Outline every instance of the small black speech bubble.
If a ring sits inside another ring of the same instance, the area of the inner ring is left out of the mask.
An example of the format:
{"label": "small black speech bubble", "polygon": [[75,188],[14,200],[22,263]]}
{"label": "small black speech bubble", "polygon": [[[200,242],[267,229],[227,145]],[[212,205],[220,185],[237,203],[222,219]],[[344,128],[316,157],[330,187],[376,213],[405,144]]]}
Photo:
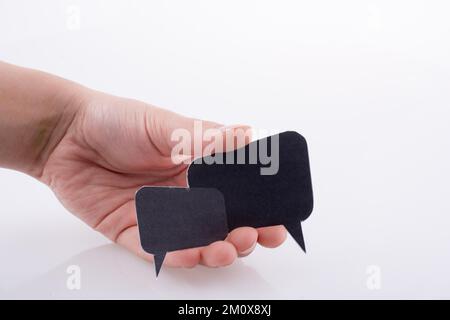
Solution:
{"label": "small black speech bubble", "polygon": [[229,230],[242,226],[259,227],[271,226],[280,224],[284,225],[302,249],[306,252],[301,225],[301,222],[308,218],[313,208],[313,197],[307,145],[305,139],[297,132],[289,131],[253,142],[242,148],[226,153],[219,153],[206,157],[198,159],[191,164],[188,170],[188,182],[190,187],[196,188],[201,187],[216,188],[224,194]]}
{"label": "small black speech bubble", "polygon": [[225,239],[228,233],[227,220],[223,195],[217,189],[203,188],[154,187],[142,187],[135,195],[139,233],[142,247],[145,251],[154,255],[156,275],[157,277],[167,252],[196,247],[204,246],[216,241]]}

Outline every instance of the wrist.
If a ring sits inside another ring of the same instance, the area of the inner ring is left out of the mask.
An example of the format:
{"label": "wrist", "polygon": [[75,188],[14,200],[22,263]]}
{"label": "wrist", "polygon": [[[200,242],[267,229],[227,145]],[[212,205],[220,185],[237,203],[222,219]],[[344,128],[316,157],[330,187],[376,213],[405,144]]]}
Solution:
{"label": "wrist", "polygon": [[0,83],[0,139],[0,166],[24,172],[34,177],[39,178],[50,155],[62,139],[73,121],[81,104],[84,88],[72,82],[39,71],[18,67],[0,62],[0,78],[3,79]]}
{"label": "wrist", "polygon": [[35,128],[31,141],[31,148],[32,152],[26,169],[20,170],[34,177],[40,179],[43,173],[46,163],[53,152],[64,138],[75,120],[84,102],[86,89],[75,83],[62,79],[53,87],[53,91],[50,95],[49,105],[44,108],[48,113],[40,118],[35,124]]}

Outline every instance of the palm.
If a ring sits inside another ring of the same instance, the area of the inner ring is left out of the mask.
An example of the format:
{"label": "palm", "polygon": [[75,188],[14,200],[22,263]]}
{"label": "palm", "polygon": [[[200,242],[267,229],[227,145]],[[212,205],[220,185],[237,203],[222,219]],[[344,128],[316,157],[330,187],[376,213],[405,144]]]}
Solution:
{"label": "palm", "polygon": [[[171,144],[170,137],[171,131],[177,127],[191,126],[191,120],[167,111],[136,101],[98,94],[88,105],[80,108],[66,134],[48,160],[42,178],[53,190],[65,207],[89,225],[130,250],[146,258],[152,258],[140,249],[137,227],[134,198],[136,190],[143,185],[163,185],[186,186],[186,164],[174,164],[171,158]],[[184,250],[166,257],[166,262],[173,265],[188,266],[197,264],[201,259],[199,250]],[[212,123],[206,123],[209,127],[218,125]],[[217,264],[229,264],[225,261]]]}

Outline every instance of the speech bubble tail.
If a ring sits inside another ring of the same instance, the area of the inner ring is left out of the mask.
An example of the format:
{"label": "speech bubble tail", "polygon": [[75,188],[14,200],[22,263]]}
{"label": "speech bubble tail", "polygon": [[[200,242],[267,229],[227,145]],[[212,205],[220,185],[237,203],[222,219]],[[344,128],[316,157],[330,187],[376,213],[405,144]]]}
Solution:
{"label": "speech bubble tail", "polygon": [[154,261],[155,267],[156,277],[158,277],[160,270],[162,266],[163,262],[165,258],[166,252],[161,252],[163,253],[155,253],[154,256]]}
{"label": "speech bubble tail", "polygon": [[284,226],[288,229],[287,230],[291,235],[294,239],[299,245],[306,254],[306,248],[305,244],[302,230],[301,223],[297,223],[299,224],[294,224],[286,225]]}

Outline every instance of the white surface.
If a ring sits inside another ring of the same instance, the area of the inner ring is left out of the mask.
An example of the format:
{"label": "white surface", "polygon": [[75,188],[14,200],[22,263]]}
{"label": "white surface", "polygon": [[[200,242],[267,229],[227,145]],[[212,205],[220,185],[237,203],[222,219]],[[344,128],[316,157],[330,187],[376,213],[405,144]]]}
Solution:
{"label": "white surface", "polygon": [[[163,270],[156,282],[153,267],[110,243],[66,212],[47,188],[30,178],[8,170],[0,170],[0,296],[4,298],[404,298],[450,298],[450,204],[449,200],[450,162],[450,26],[448,1],[169,1],[30,1],[0,1],[0,59],[21,65],[42,69],[104,91],[147,101],[188,115],[228,123],[248,123],[258,127],[296,130],[305,135],[309,142],[315,197],[315,210],[304,226],[308,255],[303,254],[291,239],[276,251],[258,247],[253,255],[226,269]],[[81,266],[81,291],[66,289],[66,268],[71,265]],[[369,290],[367,268],[376,265],[381,272],[381,288]],[[81,27],[75,31],[71,16],[79,9]]]}

